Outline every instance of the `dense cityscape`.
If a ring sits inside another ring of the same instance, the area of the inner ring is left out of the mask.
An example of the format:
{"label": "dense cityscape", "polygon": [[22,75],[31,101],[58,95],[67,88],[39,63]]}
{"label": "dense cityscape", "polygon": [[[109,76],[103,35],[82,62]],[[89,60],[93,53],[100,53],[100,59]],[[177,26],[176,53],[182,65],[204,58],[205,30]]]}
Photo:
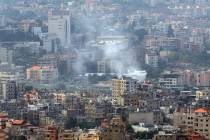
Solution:
{"label": "dense cityscape", "polygon": [[210,0],[0,0],[0,140],[210,140]]}

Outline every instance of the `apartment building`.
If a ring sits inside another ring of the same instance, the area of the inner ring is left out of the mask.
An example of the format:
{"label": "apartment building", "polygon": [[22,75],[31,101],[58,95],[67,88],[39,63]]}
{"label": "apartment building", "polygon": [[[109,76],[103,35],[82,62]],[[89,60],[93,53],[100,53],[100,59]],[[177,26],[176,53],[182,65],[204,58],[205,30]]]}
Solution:
{"label": "apartment building", "polygon": [[147,51],[145,55],[145,64],[146,64],[152,67],[158,67],[159,65],[159,52],[155,51],[150,51],[152,50],[148,51]]}
{"label": "apartment building", "polygon": [[78,130],[65,130],[61,131],[58,135],[58,140],[79,140],[79,137],[81,132]]}
{"label": "apartment building", "polygon": [[188,134],[171,133],[168,133],[160,132],[160,133],[155,135],[153,139],[154,140],[206,140],[206,139],[198,134],[194,133],[188,135]]}
{"label": "apartment building", "polygon": [[166,88],[180,88],[178,87],[182,86],[182,79],[180,75],[178,74],[174,74],[168,73],[170,74],[162,74],[159,79],[159,84],[160,82],[161,87]]}
{"label": "apartment building", "polygon": [[126,129],[125,125],[122,120],[119,116],[117,116],[113,118],[112,119],[110,122],[107,120],[106,119],[103,123],[102,121],[101,127],[103,131],[102,130],[101,136],[101,140],[125,140],[126,138]]}
{"label": "apartment building", "polygon": [[25,90],[25,88],[23,87],[25,87],[23,83],[19,83],[14,81],[5,81],[1,80],[0,83],[0,99],[7,100],[13,99],[17,99],[17,97],[21,95]]}
{"label": "apartment building", "polygon": [[27,80],[34,82],[43,83],[44,83],[48,84],[53,82],[57,80],[58,78],[58,69],[56,68],[51,67],[47,66],[42,66],[44,67],[38,66],[34,66],[32,67],[27,69]]}
{"label": "apartment building", "polygon": [[196,86],[210,86],[210,70],[206,70],[208,71],[200,71],[195,73],[196,82]]}
{"label": "apartment building", "polygon": [[137,87],[137,80],[131,79],[133,78],[127,78],[125,77],[121,79],[113,79],[112,82],[112,92],[113,100],[113,104],[117,105],[124,106],[124,100],[123,96],[127,94],[131,94],[136,92],[135,91]]}
{"label": "apartment building", "polygon": [[183,85],[190,86],[206,87],[210,86],[210,71],[208,70],[185,70],[181,72],[181,70],[179,73],[182,78],[183,82]]}
{"label": "apartment building", "polygon": [[202,99],[208,99],[210,95],[209,90],[197,90],[196,93],[196,98],[197,100]]}
{"label": "apartment building", "polygon": [[99,140],[100,139],[100,135],[98,130],[92,129],[88,129],[90,130],[84,131],[82,132],[79,137],[79,140]]}
{"label": "apartment building", "polygon": [[181,44],[181,41],[177,38],[171,38],[160,36],[162,37],[153,36],[149,36],[151,37],[146,38],[146,46],[147,46],[153,49],[157,49],[164,48],[162,49],[166,48],[170,48],[173,49],[180,48]]}
{"label": "apartment building", "polygon": [[107,103],[102,104],[96,103],[88,103],[86,104],[85,105],[85,113],[86,117],[91,118],[89,119],[93,119],[97,122],[101,122],[101,120],[102,120],[114,112],[113,110],[114,110],[112,106],[110,105],[112,104],[105,104]]}
{"label": "apartment building", "polygon": [[9,49],[4,47],[0,47],[0,63],[5,62],[11,64],[13,63],[13,59],[14,53],[12,52],[15,52],[11,49]]}
{"label": "apartment building", "polygon": [[48,28],[49,34],[56,34],[60,40],[61,41],[61,45],[64,46],[69,45],[71,42],[71,17],[69,13],[63,14],[62,13],[60,14],[53,15],[53,13],[50,13],[48,17]]}
{"label": "apartment building", "polygon": [[199,109],[195,109],[194,112],[175,112],[174,115],[174,126],[175,126],[186,132],[194,132],[199,134],[207,139],[210,139],[210,127],[209,123],[210,119],[210,110],[207,108],[197,108]]}
{"label": "apartment building", "polygon": [[195,109],[195,114],[193,120],[193,128],[196,133],[198,133],[208,139],[210,139],[210,123],[209,125],[210,117],[210,110],[208,109],[200,108],[196,110]]}

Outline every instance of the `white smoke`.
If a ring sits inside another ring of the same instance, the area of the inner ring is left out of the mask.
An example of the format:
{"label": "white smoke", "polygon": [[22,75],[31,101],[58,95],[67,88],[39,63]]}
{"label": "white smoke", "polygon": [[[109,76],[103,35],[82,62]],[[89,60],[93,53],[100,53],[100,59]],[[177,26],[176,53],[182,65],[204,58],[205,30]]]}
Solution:
{"label": "white smoke", "polygon": [[136,79],[140,81],[144,81],[146,79],[146,75],[147,75],[146,71],[142,70],[134,69],[128,69],[128,73],[124,75],[130,77],[134,79]]}
{"label": "white smoke", "polygon": [[[98,48],[103,52],[103,55],[101,59],[105,61],[109,61],[110,65],[111,73],[116,73],[116,75],[121,76],[125,75],[141,81],[143,81],[146,77],[146,72],[142,70],[141,69],[137,60],[136,55],[137,57],[137,51],[136,53],[135,48],[131,48],[128,44],[128,38],[121,31],[116,29],[113,27],[113,23],[115,18],[104,18],[110,16],[101,15],[101,17],[104,17],[102,24],[98,23],[100,19],[96,17],[94,20],[94,15],[89,18],[84,15],[84,19],[81,19],[80,23],[84,23],[83,27],[84,26],[88,27],[88,29],[92,29],[92,27],[95,28],[92,32],[96,32],[101,35],[96,36],[96,44],[98,44]],[[94,58],[89,58],[85,56],[84,55],[81,51],[82,50],[77,50],[77,56],[76,63],[74,67],[75,69],[78,73],[82,73],[86,70],[84,65],[87,60],[92,59],[94,59],[90,61],[98,61],[98,58],[92,57]],[[95,47],[85,46],[88,47],[94,51]],[[107,30],[105,29],[109,29],[112,31]],[[119,27],[121,26],[120,24]]]}
{"label": "white smoke", "polygon": [[[117,40],[116,43],[113,39],[113,41],[107,41],[104,46],[103,49],[105,57],[104,59],[111,59],[112,63],[111,67],[118,76],[119,77],[125,76],[130,77],[137,80],[141,81],[145,80],[147,74],[146,71],[141,70],[140,67],[137,62],[135,49],[130,49],[128,45],[128,40],[122,36],[122,40],[121,41]],[[113,36],[114,39],[117,36]]]}

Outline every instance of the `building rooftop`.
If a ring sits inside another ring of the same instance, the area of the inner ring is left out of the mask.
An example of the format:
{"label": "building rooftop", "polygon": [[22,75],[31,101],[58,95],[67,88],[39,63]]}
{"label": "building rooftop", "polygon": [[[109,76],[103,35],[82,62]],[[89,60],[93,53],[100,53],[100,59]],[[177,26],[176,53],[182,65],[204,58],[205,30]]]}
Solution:
{"label": "building rooftop", "polygon": [[33,70],[48,70],[49,68],[49,66],[34,66],[30,68]]}
{"label": "building rooftop", "polygon": [[24,122],[24,120],[11,120],[11,123],[14,125],[22,125]]}
{"label": "building rooftop", "polygon": [[205,113],[210,112],[210,110],[208,109],[203,108],[199,108],[195,110],[195,113]]}

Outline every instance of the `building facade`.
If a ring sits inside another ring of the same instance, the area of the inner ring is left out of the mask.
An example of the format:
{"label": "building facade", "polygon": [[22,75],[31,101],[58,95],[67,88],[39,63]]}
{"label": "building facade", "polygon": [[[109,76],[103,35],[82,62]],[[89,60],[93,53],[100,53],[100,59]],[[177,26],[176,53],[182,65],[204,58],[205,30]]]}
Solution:
{"label": "building facade", "polygon": [[69,13],[66,15],[49,15],[48,20],[48,30],[49,34],[56,34],[60,40],[61,41],[61,45],[63,46],[70,45],[71,41],[71,24],[70,15]]}
{"label": "building facade", "polygon": [[27,69],[27,80],[34,82],[43,83],[44,83],[48,84],[53,82],[57,80],[58,78],[58,69],[56,68],[51,67],[47,66],[42,66],[44,67],[38,66],[34,66],[32,67]]}
{"label": "building facade", "polygon": [[127,94],[131,94],[136,92],[135,91],[137,87],[137,80],[135,80],[131,78],[125,78],[127,77],[120,79],[113,79],[112,82],[112,92],[113,100],[113,104],[117,105],[124,106],[124,98],[123,96]]}

